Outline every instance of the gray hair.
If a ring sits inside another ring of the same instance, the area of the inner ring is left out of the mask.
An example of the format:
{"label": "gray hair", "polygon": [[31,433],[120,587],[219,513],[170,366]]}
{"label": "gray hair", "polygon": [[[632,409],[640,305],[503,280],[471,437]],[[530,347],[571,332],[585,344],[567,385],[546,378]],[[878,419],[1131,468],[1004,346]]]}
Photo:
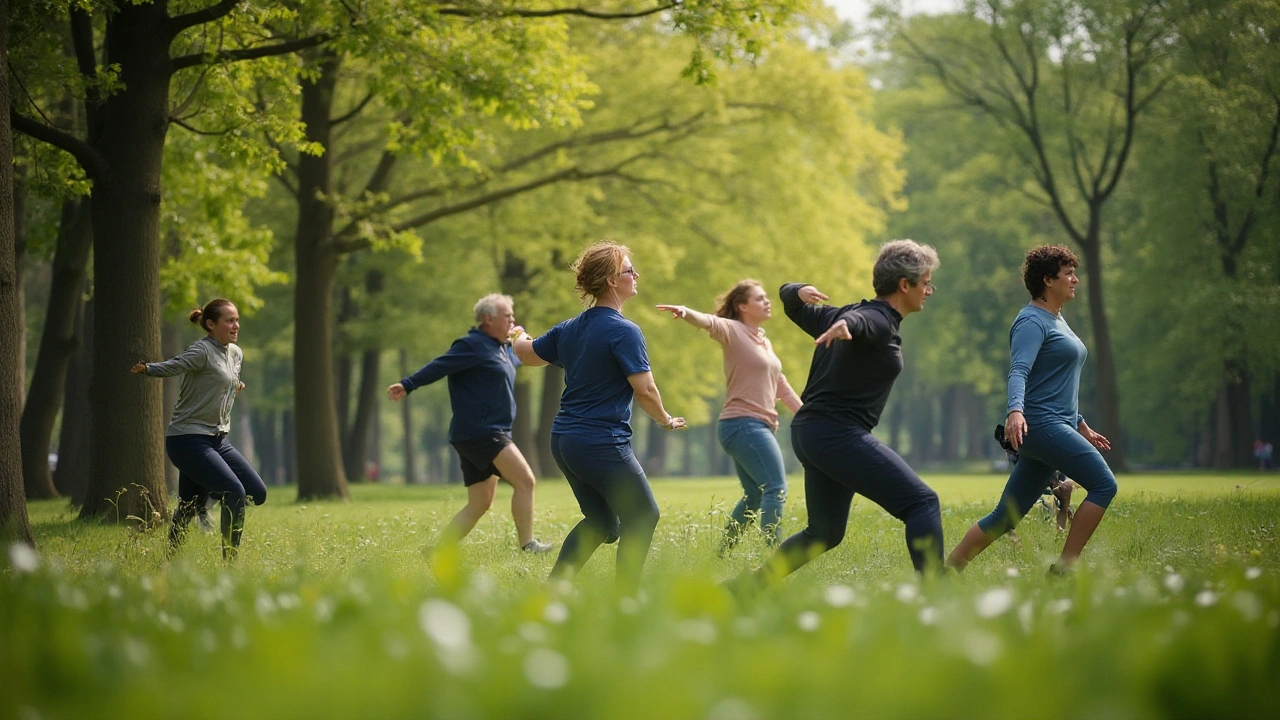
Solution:
{"label": "gray hair", "polygon": [[491,293],[479,299],[474,307],[474,314],[476,323],[480,323],[486,315],[491,316],[498,316],[497,307],[499,303],[505,302],[513,307],[514,302],[512,297],[504,294],[496,293]]}
{"label": "gray hair", "polygon": [[918,285],[925,273],[938,267],[940,263],[936,250],[932,246],[921,244],[909,239],[889,241],[882,246],[873,270],[873,286],[877,296],[886,296],[895,293],[900,279],[906,278],[912,286]]}

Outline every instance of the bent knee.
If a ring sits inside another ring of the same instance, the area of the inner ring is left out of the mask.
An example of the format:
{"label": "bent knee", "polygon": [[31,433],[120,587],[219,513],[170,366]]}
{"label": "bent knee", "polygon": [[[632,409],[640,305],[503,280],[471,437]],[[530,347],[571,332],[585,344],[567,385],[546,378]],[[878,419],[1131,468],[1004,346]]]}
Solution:
{"label": "bent knee", "polygon": [[267,490],[264,488],[256,491],[250,496],[256,506],[260,506],[265,504],[267,497]]}
{"label": "bent knee", "polygon": [[1105,480],[1098,483],[1093,487],[1088,489],[1085,501],[1095,504],[1105,509],[1113,500],[1118,492],[1118,485],[1114,478],[1108,476]]}

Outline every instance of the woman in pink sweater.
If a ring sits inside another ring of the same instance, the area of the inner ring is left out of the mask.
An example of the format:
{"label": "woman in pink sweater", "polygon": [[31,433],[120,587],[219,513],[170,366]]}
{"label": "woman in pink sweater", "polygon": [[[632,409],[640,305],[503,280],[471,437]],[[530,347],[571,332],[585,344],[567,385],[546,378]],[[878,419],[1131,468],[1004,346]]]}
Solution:
{"label": "woman in pink sweater", "polygon": [[801,401],[782,373],[782,366],[761,326],[771,315],[771,305],[767,293],[758,281],[747,279],[739,282],[719,300],[714,315],[701,313],[680,305],[659,305],[655,307],[706,331],[722,346],[724,372],[727,384],[726,401],[718,422],[718,435],[721,445],[733,460],[745,495],[737,504],[725,532],[721,553],[733,547],[751,517],[757,517],[770,545],[781,538],[780,525],[787,489],[783,457],[776,438],[778,423],[777,402],[782,401],[793,413],[801,407]]}

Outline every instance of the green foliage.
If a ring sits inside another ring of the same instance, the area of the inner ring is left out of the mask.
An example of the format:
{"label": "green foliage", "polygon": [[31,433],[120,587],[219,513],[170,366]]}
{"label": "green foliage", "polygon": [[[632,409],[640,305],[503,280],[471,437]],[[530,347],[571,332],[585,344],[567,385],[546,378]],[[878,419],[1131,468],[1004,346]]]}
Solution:
{"label": "green foliage", "polygon": [[[353,487],[351,503],[252,507],[238,564],[220,562],[215,536],[194,530],[175,560],[164,560],[164,532],[139,533],[73,520],[58,501],[32,504],[39,554],[9,550],[0,579],[0,670],[10,683],[0,705],[4,717],[133,717],[169,715],[177,701],[187,717],[224,717],[231,702],[239,716],[595,717],[948,717],[977,710],[991,718],[1044,718],[1212,716],[1272,717],[1279,711],[1277,641],[1280,636],[1280,485],[1271,477],[1185,475],[1129,477],[1074,577],[1056,580],[1043,576],[1063,537],[1036,509],[1019,528],[1020,542],[999,541],[960,577],[936,584],[919,582],[910,572],[898,522],[867,502],[855,501],[847,541],[754,601],[739,603],[716,583],[760,562],[766,551],[760,538],[749,538],[727,560],[715,558],[721,523],[737,482],[728,478],[654,483],[662,515],[641,598],[621,598],[612,592],[614,545],[600,549],[569,592],[543,585],[552,558],[516,552],[510,518],[498,510],[485,516],[454,559],[424,555],[447,518],[465,501],[462,487]],[[1005,479],[992,476],[928,476],[943,500],[945,532],[952,540],[989,507]],[[579,515],[564,483],[539,485],[538,531],[558,540]],[[802,484],[794,479],[787,528],[803,523]],[[229,672],[245,679],[229,699],[208,689]]]}

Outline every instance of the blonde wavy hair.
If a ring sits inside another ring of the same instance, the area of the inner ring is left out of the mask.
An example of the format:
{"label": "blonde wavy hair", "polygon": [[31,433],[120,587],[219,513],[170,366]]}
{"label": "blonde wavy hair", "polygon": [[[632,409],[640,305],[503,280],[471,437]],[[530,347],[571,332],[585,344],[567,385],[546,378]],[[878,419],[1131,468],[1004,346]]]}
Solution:
{"label": "blonde wavy hair", "polygon": [[624,261],[631,253],[628,247],[607,238],[586,247],[570,267],[575,274],[575,284],[581,300],[586,307],[593,307],[601,295],[605,293],[609,286],[607,281],[621,272]]}

